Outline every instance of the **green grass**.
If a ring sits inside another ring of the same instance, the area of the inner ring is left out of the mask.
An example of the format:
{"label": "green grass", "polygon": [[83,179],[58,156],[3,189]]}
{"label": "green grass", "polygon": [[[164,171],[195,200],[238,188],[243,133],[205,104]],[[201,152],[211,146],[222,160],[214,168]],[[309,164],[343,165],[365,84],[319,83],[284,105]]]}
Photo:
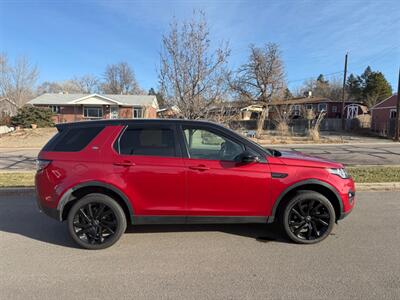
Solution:
{"label": "green grass", "polygon": [[[382,167],[374,166],[372,167],[351,167],[347,168],[348,171],[357,183],[389,182],[400,182],[400,167]],[[34,174],[33,170],[32,172],[0,172],[0,187],[28,187],[34,185]]]}

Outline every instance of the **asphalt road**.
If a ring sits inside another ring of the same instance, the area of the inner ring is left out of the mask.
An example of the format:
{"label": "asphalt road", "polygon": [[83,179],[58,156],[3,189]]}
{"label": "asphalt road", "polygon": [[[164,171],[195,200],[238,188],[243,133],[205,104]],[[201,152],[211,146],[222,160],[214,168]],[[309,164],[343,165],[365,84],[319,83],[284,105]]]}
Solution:
{"label": "asphalt road", "polygon": [[39,213],[36,209],[32,192],[5,192],[1,190],[0,198],[0,299],[94,299],[98,298],[131,299],[312,299],[400,299],[400,236],[399,232],[400,198],[398,192],[385,192],[359,193],[357,207],[351,215],[334,228],[333,234],[319,245],[295,245],[281,238],[275,226],[257,225],[244,225],[148,226],[130,227],[119,243],[108,249],[99,251],[77,249],[67,234],[66,226]]}
{"label": "asphalt road", "polygon": [[[320,145],[285,145],[275,146],[271,147],[280,150],[290,150],[303,152],[307,154],[318,156],[343,163],[347,165],[400,165],[400,143],[395,143],[386,142],[380,143],[364,144],[360,143],[352,144]],[[8,148],[0,148],[0,170],[12,171],[19,170],[33,170],[35,167],[35,160],[40,149]]]}

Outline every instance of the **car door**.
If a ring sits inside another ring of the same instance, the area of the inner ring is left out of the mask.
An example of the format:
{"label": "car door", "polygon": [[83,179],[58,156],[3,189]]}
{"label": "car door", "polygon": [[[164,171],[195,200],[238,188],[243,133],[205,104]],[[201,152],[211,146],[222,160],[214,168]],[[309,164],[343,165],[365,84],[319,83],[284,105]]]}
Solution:
{"label": "car door", "polygon": [[187,152],[184,161],[187,171],[187,197],[188,215],[209,216],[266,216],[270,178],[269,167],[264,157],[260,157],[263,162],[241,163],[235,160],[237,156],[245,151],[254,151],[237,140],[218,130],[205,126],[188,126],[182,125],[181,132]]}
{"label": "car door", "polygon": [[120,175],[126,183],[130,198],[133,203],[135,216],[146,215],[144,216],[180,215],[184,215],[185,203],[185,198],[184,191],[186,171],[183,163],[180,146],[177,138],[175,125],[164,125],[137,124],[126,127],[114,145],[117,154],[114,158],[114,168],[120,170]]}

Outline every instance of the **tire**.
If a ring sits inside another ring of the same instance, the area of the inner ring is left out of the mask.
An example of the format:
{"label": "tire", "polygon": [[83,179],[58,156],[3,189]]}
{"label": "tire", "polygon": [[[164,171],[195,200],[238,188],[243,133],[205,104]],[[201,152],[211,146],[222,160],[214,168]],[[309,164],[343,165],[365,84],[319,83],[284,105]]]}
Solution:
{"label": "tire", "polygon": [[280,221],[283,229],[288,238],[296,243],[307,244],[315,244],[325,239],[331,232],[334,226],[336,218],[334,208],[328,199],[321,194],[313,191],[299,191],[294,196],[287,204],[284,208],[280,216]]}
{"label": "tire", "polygon": [[106,195],[98,193],[93,193],[85,196],[76,202],[71,209],[68,215],[68,229],[71,236],[78,245],[84,248],[94,250],[104,249],[111,246],[117,242],[125,231],[127,226],[126,218],[123,210],[119,204],[113,199]]}

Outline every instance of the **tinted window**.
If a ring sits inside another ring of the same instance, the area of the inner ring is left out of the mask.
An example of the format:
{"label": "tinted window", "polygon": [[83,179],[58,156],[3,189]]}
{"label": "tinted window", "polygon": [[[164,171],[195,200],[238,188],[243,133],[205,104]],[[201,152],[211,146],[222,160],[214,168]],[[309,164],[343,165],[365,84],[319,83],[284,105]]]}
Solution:
{"label": "tinted window", "polygon": [[204,159],[215,160],[227,160],[232,161],[240,154],[245,150],[242,145],[222,136],[207,130],[202,129],[190,128],[185,127],[184,132],[189,153],[190,158]]}
{"label": "tinted window", "polygon": [[97,135],[104,127],[84,127],[86,128],[80,127],[82,128],[71,128],[64,134],[59,136],[53,145],[46,151],[53,151],[74,152],[79,151],[86,147]]}
{"label": "tinted window", "polygon": [[168,128],[128,128],[121,136],[116,146],[116,150],[121,154],[130,155],[159,156],[174,157],[176,154],[174,131]]}

